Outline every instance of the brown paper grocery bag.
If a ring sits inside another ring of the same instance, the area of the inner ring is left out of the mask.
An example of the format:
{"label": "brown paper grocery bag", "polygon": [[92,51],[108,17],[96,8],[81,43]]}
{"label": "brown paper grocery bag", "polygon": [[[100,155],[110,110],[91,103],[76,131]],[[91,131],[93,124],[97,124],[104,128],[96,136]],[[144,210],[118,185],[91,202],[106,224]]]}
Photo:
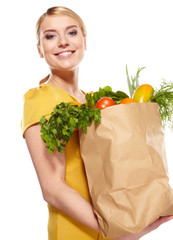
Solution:
{"label": "brown paper grocery bag", "polygon": [[80,143],[81,155],[83,159],[86,171],[90,193],[94,209],[98,219],[102,233],[105,238],[113,238],[126,235],[132,233],[137,233],[160,216],[169,215],[173,215],[173,191],[170,186],[169,182],[165,149],[164,136],[159,110],[157,103],[133,103],[129,104],[122,104],[115,106],[109,107],[101,111],[102,121],[96,128],[93,122],[88,128],[86,133],[80,133]]}

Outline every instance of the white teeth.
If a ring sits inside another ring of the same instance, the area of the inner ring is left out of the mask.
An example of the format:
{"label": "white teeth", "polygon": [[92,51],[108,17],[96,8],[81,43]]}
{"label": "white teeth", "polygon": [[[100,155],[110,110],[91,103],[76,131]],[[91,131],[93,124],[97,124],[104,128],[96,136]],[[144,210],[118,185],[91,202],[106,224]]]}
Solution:
{"label": "white teeth", "polygon": [[61,55],[66,56],[68,55],[72,53],[73,52],[64,52],[57,55]]}

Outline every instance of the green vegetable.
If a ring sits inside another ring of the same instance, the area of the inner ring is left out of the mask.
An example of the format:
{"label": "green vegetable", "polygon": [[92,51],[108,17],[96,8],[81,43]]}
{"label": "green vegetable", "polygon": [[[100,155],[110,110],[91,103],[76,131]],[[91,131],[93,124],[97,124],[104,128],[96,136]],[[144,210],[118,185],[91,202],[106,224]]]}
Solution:
{"label": "green vegetable", "polygon": [[116,104],[119,104],[122,99],[130,97],[127,94],[121,91],[113,92],[111,87],[109,86],[107,86],[103,88],[99,88],[99,91],[97,91],[93,93],[87,93],[86,96],[86,100],[88,104],[92,107],[94,107],[96,105],[97,101],[103,97],[109,97],[113,99]]}
{"label": "green vegetable", "polygon": [[130,94],[131,98],[132,98],[135,91],[138,86],[139,88],[139,73],[146,67],[138,68],[136,75],[133,77],[131,75],[131,80],[128,73],[127,63],[126,65],[126,69],[127,81]]}
{"label": "green vegetable", "polygon": [[[87,130],[87,126],[89,126],[94,119],[95,126],[101,121],[101,117],[100,108],[94,108],[98,100],[104,97],[109,97],[113,99],[116,104],[120,103],[122,99],[129,98],[127,94],[121,91],[113,92],[111,86],[106,86],[93,93],[86,93],[86,99],[87,103],[79,106],[64,102],[60,104],[56,105],[53,111],[50,115],[50,118],[47,120],[46,116],[42,116],[40,120],[41,132],[41,136],[47,147],[50,153],[54,153],[56,148],[61,154],[64,150],[64,148],[69,140],[70,140],[76,129],[82,129],[83,133]],[[159,106],[160,113],[163,124],[163,127],[168,126],[173,128],[173,83],[169,82],[163,81],[159,90],[155,89],[151,102],[157,102]],[[139,81],[138,80],[140,71],[145,68],[138,68],[135,78],[131,77],[131,82],[128,73],[127,64],[126,67],[126,71],[130,95],[133,96],[134,92],[139,85]]]}
{"label": "green vegetable", "polygon": [[40,119],[41,133],[41,139],[45,142],[49,152],[54,153],[56,148],[61,154],[64,150],[64,148],[74,133],[76,128],[78,129],[82,129],[83,132],[87,130],[87,126],[91,124],[92,120],[94,120],[96,126],[101,120],[101,114],[99,108],[93,109],[97,101],[101,98],[106,96],[110,97],[117,103],[129,96],[125,93],[120,91],[113,92],[111,87],[107,86],[103,88],[100,88],[98,92],[90,93],[86,94],[86,98],[87,104],[81,104],[80,106],[76,105],[72,105],[69,103],[63,103],[56,105],[52,113],[47,115],[51,115],[48,121],[45,115]]}
{"label": "green vegetable", "polygon": [[[163,80],[160,86],[160,89],[154,89],[154,92],[151,102],[157,102],[159,106],[160,115],[162,120],[163,128],[164,128],[167,126],[173,129],[173,83],[171,82],[167,82],[164,80]],[[138,81],[140,71],[146,67],[140,68],[138,68],[135,78],[131,77],[131,82],[128,73],[127,65],[126,64],[126,69],[127,79],[129,90],[131,97],[132,97],[135,91],[139,85],[139,79]]]}
{"label": "green vegetable", "polygon": [[53,112],[49,115],[51,115],[48,121],[46,118],[46,116],[42,116],[40,120],[41,132],[41,137],[44,142],[45,142],[48,149],[50,153],[54,153],[55,151],[55,147],[61,154],[64,150],[64,146],[65,147],[67,143],[71,138],[74,133],[76,128],[80,129],[84,132],[86,131],[88,124],[89,126],[94,118],[95,125],[97,125],[100,121],[101,120],[100,109],[92,109],[92,107],[86,104],[81,104],[81,106],[76,105],[72,105],[68,103],[63,103],[56,105]]}
{"label": "green vegetable", "polygon": [[167,126],[171,128],[173,128],[173,82],[167,82],[164,80],[163,80],[160,86],[160,89],[155,89],[154,91],[154,95],[151,101],[153,102],[157,102],[159,106],[160,113],[164,129]]}

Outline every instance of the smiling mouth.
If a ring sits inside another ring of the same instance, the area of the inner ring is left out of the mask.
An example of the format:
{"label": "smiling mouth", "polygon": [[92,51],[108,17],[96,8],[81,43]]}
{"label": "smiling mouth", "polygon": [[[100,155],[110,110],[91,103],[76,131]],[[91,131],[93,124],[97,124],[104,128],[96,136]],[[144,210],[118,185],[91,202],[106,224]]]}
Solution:
{"label": "smiling mouth", "polygon": [[61,52],[54,55],[58,56],[67,56],[71,55],[76,51],[65,51],[63,52]]}

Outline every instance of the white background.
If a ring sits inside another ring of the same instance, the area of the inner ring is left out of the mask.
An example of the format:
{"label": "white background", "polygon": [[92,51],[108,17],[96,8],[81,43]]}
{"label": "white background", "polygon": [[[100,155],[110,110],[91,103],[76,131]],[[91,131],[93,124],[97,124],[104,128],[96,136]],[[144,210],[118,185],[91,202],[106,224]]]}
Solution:
{"label": "white background", "polygon": [[[0,123],[1,151],[0,186],[0,218],[1,222],[0,226],[0,239],[7,240],[15,239],[20,240],[47,240],[47,208],[46,204],[43,200],[39,184],[24,141],[21,136],[20,123],[22,115],[22,96],[28,89],[37,86],[39,81],[49,73],[49,69],[37,53],[35,34],[35,24],[40,15],[50,7],[58,5],[66,6],[77,12],[83,19],[87,27],[88,33],[87,44],[88,48],[80,69],[80,86],[84,91],[96,90],[101,86],[111,85],[114,91],[121,90],[128,93],[125,68],[127,63],[130,75],[135,75],[138,67],[147,67],[140,74],[140,83],[149,83],[155,87],[160,85],[162,77],[172,82],[173,74],[172,70],[173,62],[173,25],[172,0],[123,0],[119,1],[113,0],[92,0],[85,1],[75,0],[71,1],[65,0],[54,1],[36,0],[38,1],[7,0],[1,4],[0,24],[1,40],[0,48],[1,68],[1,95],[0,93],[1,113]],[[173,221],[162,226],[152,233],[143,238],[144,240],[165,239],[169,240],[173,239],[173,235],[172,231],[173,225]],[[173,133],[166,129],[166,143],[168,163],[171,185],[173,185],[173,162],[172,151]]]}

